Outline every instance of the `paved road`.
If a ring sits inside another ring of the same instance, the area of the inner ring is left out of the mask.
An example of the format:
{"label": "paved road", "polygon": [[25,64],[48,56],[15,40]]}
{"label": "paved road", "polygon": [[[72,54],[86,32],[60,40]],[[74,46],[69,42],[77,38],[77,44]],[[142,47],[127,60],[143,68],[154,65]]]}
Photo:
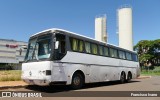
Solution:
{"label": "paved road", "polygon": [[[88,84],[82,89],[76,90],[72,90],[68,87],[70,86],[60,86],[46,87],[32,86],[28,86],[24,88],[11,89],[7,89],[7,91],[27,91],[31,92],[35,91],[37,92],[41,92],[42,94],[47,93],[50,95],[53,95],[58,94],[56,95],[61,96],[64,98],[55,97],[53,97],[57,99],[55,100],[61,99],[65,100],[63,99],[67,97],[63,97],[66,93],[70,93],[74,95],[75,91],[77,91],[84,95],[90,95],[96,96],[96,93],[105,93],[101,91],[160,91],[160,78],[159,76],[155,76],[157,77],[153,77],[144,79],[135,79],[130,82],[131,83],[120,84],[117,82],[110,82],[100,83]],[[160,97],[126,97],[114,97],[116,98],[111,97],[107,97],[109,99],[113,99],[111,100],[118,98],[116,99],[123,100],[125,99],[130,100],[136,100],[134,99],[143,100],[160,100]],[[106,100],[106,97],[95,97],[85,98],[83,96],[83,100],[88,100],[86,99],[95,100],[99,99]],[[68,100],[73,100],[78,99],[77,97],[71,97],[73,98],[68,98]],[[93,94],[86,92],[87,91],[91,91]],[[119,92],[119,94],[122,93],[124,92]],[[80,99],[78,100],[82,100],[82,98],[79,98]],[[47,98],[43,98],[43,100],[45,99]],[[2,91],[4,91],[3,89]],[[79,96],[81,96],[80,94]]]}

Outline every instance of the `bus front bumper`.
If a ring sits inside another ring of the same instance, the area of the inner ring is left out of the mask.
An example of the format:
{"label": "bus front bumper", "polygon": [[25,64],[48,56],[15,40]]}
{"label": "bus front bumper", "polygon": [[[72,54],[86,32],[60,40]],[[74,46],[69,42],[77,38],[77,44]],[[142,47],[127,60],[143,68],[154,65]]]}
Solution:
{"label": "bus front bumper", "polygon": [[44,78],[36,78],[26,77],[22,77],[23,81],[29,84],[30,85],[35,85],[44,86],[48,86],[50,83],[50,81],[49,81]]}

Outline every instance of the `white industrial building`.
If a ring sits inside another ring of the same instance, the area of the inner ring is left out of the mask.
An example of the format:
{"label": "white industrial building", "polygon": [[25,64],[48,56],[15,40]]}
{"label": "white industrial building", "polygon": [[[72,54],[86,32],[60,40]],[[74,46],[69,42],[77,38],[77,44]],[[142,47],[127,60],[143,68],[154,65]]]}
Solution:
{"label": "white industrial building", "polygon": [[106,24],[107,18],[106,20],[106,15],[100,15],[102,16],[97,16],[95,19],[95,39],[99,41],[107,42],[107,33]]}
{"label": "white industrial building", "polygon": [[[125,5],[121,7],[117,10],[117,26],[118,32],[117,30],[119,41],[119,47],[129,50],[133,51],[133,37],[132,22],[132,10],[131,6],[127,5]],[[107,28],[106,29],[107,25],[107,22],[106,15],[101,15],[103,16],[99,16],[95,18],[95,39],[99,41],[102,41],[107,43],[108,39]]]}
{"label": "white industrial building", "polygon": [[132,8],[129,6],[122,6],[122,7],[118,9],[117,13],[118,23],[117,22],[118,27],[119,47],[121,47],[125,49],[127,49],[133,51],[133,37],[132,22]]}
{"label": "white industrial building", "polygon": [[[25,60],[24,59],[26,53],[26,49],[25,49],[22,47],[27,46],[27,42],[18,41],[14,40],[4,39],[0,39],[0,69],[4,69],[8,67],[8,66],[13,67],[17,67],[21,66],[21,62]],[[18,67],[17,69],[19,69]]]}

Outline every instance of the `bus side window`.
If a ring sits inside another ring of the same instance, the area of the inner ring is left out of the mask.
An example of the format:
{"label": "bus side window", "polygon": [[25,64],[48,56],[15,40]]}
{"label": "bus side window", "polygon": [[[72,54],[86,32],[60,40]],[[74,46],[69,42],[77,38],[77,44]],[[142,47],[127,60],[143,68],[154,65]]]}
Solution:
{"label": "bus side window", "polygon": [[104,56],[109,56],[109,54],[108,47],[104,47]]}
{"label": "bus side window", "polygon": [[61,34],[56,34],[56,41],[60,42],[59,43],[58,47],[59,48],[55,49],[55,53],[56,55],[55,59],[59,60],[64,56],[66,52],[66,48],[65,35]]}
{"label": "bus side window", "polygon": [[132,60],[131,53],[127,52],[126,51],[126,56],[127,60]]}
{"label": "bus side window", "polygon": [[137,62],[138,60],[138,58],[136,54],[132,54],[132,60]]}
{"label": "bus side window", "polygon": [[65,41],[61,40],[63,41],[59,40],[59,45],[58,49],[59,53],[65,53],[66,49],[65,51]]}
{"label": "bus side window", "polygon": [[86,53],[91,53],[91,49],[90,44],[89,42],[85,42],[85,47]]}
{"label": "bus side window", "polygon": [[84,52],[84,44],[82,40],[79,40],[79,52]]}
{"label": "bus side window", "polygon": [[116,49],[110,48],[110,56],[116,58],[118,58],[118,54]]}
{"label": "bus side window", "polygon": [[74,51],[78,51],[78,40],[74,38],[70,38],[71,50]]}
{"label": "bus side window", "polygon": [[65,41],[61,41],[60,43],[61,49],[61,53],[65,53],[66,52],[65,45]]}
{"label": "bus side window", "polygon": [[103,56],[103,46],[98,46],[99,48],[99,55],[102,56]]}
{"label": "bus side window", "polygon": [[122,59],[126,59],[125,54],[125,52],[120,50],[118,51],[119,53],[119,58]]}
{"label": "bus side window", "polygon": [[84,50],[84,44],[82,40],[79,40],[74,38],[70,38],[71,50],[74,51],[83,52]]}
{"label": "bus side window", "polygon": [[98,48],[96,44],[91,44],[91,46],[92,50],[91,48],[92,54],[96,54],[97,56],[98,52]]}

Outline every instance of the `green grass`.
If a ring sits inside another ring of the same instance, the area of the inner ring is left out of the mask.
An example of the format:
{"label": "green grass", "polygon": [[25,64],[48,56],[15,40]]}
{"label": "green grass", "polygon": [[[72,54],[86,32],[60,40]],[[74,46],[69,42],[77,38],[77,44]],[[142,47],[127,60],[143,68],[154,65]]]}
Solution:
{"label": "green grass", "polygon": [[21,80],[21,70],[3,70],[5,71],[0,71],[0,81],[17,81]]}
{"label": "green grass", "polygon": [[156,76],[160,76],[160,67],[155,67],[155,69],[151,70],[142,70],[141,75],[145,75]]}

